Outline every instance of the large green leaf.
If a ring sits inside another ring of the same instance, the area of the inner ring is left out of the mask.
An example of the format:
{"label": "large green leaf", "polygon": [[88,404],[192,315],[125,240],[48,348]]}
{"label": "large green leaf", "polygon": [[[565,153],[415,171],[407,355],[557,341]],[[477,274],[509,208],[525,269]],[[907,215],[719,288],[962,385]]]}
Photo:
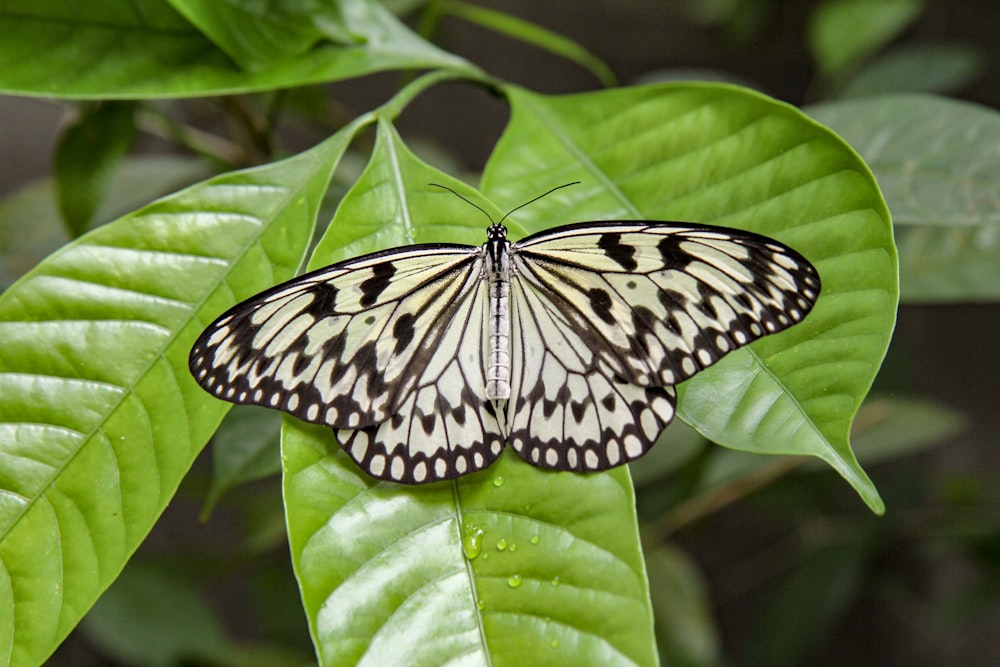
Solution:
{"label": "large green leaf", "polygon": [[163,0],[134,0],[125,12],[120,0],[95,0],[85,3],[62,0],[10,0],[0,10],[0,91],[19,94],[80,98],[92,97],[111,98],[178,97],[266,90],[343,79],[390,69],[439,68],[472,69],[465,61],[440,50],[417,36],[374,0],[340,0],[336,5],[337,27],[357,37],[351,45],[320,43],[314,48],[276,60],[249,72],[242,69]]}
{"label": "large green leaf", "polygon": [[228,407],[200,390],[186,369],[190,345],[206,323],[235,301],[294,274],[308,245],[323,191],[356,126],[350,126],[320,146],[283,162],[215,177],[97,229],[43,261],[0,297],[0,611],[0,665],[38,665],[58,644],[117,575],[162,512],[198,452],[217,427]]}
{"label": "large green leaf", "polygon": [[783,240],[817,265],[824,287],[815,309],[803,323],[732,354],[682,385],[679,416],[716,443],[753,452],[810,454],[824,459],[850,482],[874,511],[882,512],[881,499],[849,450],[849,426],[884,356],[894,324],[898,296],[896,258],[888,212],[869,170],[840,138],[791,107],[745,89],[719,84],[670,84],[560,97],[545,97],[515,88],[507,89],[513,107],[511,120],[483,174],[483,190],[494,202],[519,203],[552,186],[573,181],[583,182],[517,211],[516,218],[530,231],[578,220],[618,218],[698,221],[751,230]]}
{"label": "large green leaf", "polygon": [[810,106],[807,113],[832,127],[853,145],[873,169],[891,210],[899,249],[902,298],[909,302],[947,302],[1000,299],[1000,206],[995,195],[1000,177],[1000,115],[994,110],[959,101],[923,95],[895,95],[865,99],[834,102]]}
{"label": "large green leaf", "polygon": [[[56,205],[56,187],[52,179],[43,179],[29,184],[0,201],[0,289],[5,289],[43,258],[71,240]],[[206,165],[197,159],[178,156],[137,156],[126,159],[110,177],[97,210],[92,217],[95,223],[108,222],[153,200],[158,197],[205,178],[212,173]]]}
{"label": "large green leaf", "polygon": [[[329,430],[286,419],[282,452],[288,532],[294,562],[319,659],[322,665],[374,664],[609,665],[652,665],[656,661],[649,599],[634,513],[634,500],[626,468],[593,477],[540,471],[509,452],[488,470],[455,481],[410,488],[367,477],[340,449]],[[414,159],[388,123],[383,121],[368,168],[345,198],[311,262],[316,266],[367,250],[416,241],[461,241],[481,244],[488,222],[482,214],[451,193],[427,185],[431,182],[447,185],[495,213],[495,208],[470,189]]]}

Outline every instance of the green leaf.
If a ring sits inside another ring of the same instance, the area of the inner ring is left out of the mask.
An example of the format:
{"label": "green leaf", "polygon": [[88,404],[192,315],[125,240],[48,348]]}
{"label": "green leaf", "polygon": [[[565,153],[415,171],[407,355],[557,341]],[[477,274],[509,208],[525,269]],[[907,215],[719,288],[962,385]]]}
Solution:
{"label": "green leaf", "polygon": [[316,269],[336,261],[387,248],[416,243],[452,242],[482,245],[489,220],[480,212],[451,192],[429,185],[433,183],[446,186],[480,205],[497,219],[502,215],[494,205],[469,186],[423,163],[410,152],[389,122],[384,120],[379,123],[376,146],[365,170],[341,202],[334,218],[309,263],[310,269]]}
{"label": "green leaf", "polygon": [[816,308],[803,323],[732,354],[684,384],[678,414],[707,438],[725,446],[760,453],[810,454],[824,459],[846,478],[875,512],[883,511],[881,499],[851,453],[848,438],[850,424],[884,356],[894,324],[897,299],[896,258],[888,212],[868,168],[838,137],[792,108],[757,93],[722,84],[667,84],[560,97],[545,97],[509,87],[513,117],[484,170],[483,190],[495,202],[520,203],[554,185],[575,181],[583,183],[519,210],[515,216],[530,232],[571,221],[612,218],[695,221],[752,230],[787,242],[817,265],[824,287]]}
{"label": "green leaf", "polygon": [[184,474],[229,407],[202,391],[189,375],[187,360],[191,344],[204,326],[230,304],[293,274],[310,242],[316,211],[333,169],[356,128],[357,122],[314,149],[284,161],[215,177],[99,228],[46,259],[0,297],[0,561],[5,575],[0,582],[0,665],[35,665],[50,654],[121,570],[171,498]]}
{"label": "green leaf", "polygon": [[116,98],[183,97],[267,90],[345,79],[391,69],[440,68],[473,71],[472,66],[422,40],[374,0],[340,0],[338,7],[346,30],[364,40],[347,46],[325,43],[252,72],[243,70],[163,0],[135,0],[132,11],[123,12],[119,0],[96,0],[82,4],[68,0],[11,0],[0,11],[0,84],[1,92],[69,98]]}
{"label": "green leaf", "polygon": [[895,50],[870,63],[850,78],[837,94],[839,98],[862,97],[894,93],[949,93],[958,90],[978,77],[984,71],[985,61],[980,51],[964,45],[922,44]]}
{"label": "green leaf", "polygon": [[714,667],[719,664],[719,642],[712,612],[712,605],[704,578],[687,554],[677,548],[664,544],[647,554],[646,563],[649,574],[651,594],[656,621],[656,629],[662,664],[671,667]]}
{"label": "green leaf", "polygon": [[450,1],[445,4],[446,10],[453,15],[568,59],[591,73],[605,86],[614,86],[617,82],[616,77],[608,65],[579,44],[559,34],[532,23],[503,12],[457,1]]}
{"label": "green leaf", "polygon": [[311,20],[311,12],[318,3],[311,0],[285,0],[279,3],[262,3],[251,0],[227,0],[220,2],[206,2],[202,0],[168,0],[169,4],[186,18],[244,69],[251,71],[261,69],[283,59],[302,54],[317,43],[323,37]]}
{"label": "green leaf", "polygon": [[60,210],[68,231],[73,238],[82,234],[90,224],[105,193],[113,173],[129,152],[135,137],[134,104],[125,102],[108,102],[84,111],[79,119],[64,132],[56,149],[53,168]]}
{"label": "green leaf", "polygon": [[286,420],[283,442],[290,545],[321,665],[370,664],[440,665],[461,660],[494,665],[652,665],[656,663],[647,588],[635,523],[622,519],[635,511],[627,469],[587,476],[538,470],[508,451],[490,469],[454,481],[412,488],[376,481],[358,469],[332,441],[328,430]]}
{"label": "green leaf", "polygon": [[[0,202],[0,289],[5,289],[43,258],[70,240],[56,207],[56,197],[53,181],[44,179],[30,184]],[[97,223],[106,222],[147,203],[156,198],[206,177],[209,173],[207,166],[199,160],[175,156],[137,156],[129,158],[111,176],[105,193],[92,219]]]}
{"label": "green leaf", "polygon": [[855,66],[883,47],[919,17],[923,9],[923,0],[881,0],[874,2],[867,0],[829,0],[817,8],[811,16],[808,28],[809,47],[821,73],[835,77]]}
{"label": "green leaf", "polygon": [[201,521],[206,521],[221,497],[236,486],[279,473],[281,468],[279,454],[280,418],[278,413],[258,408],[236,405],[228,414],[212,440],[212,454],[213,468],[211,482],[201,516]]}
{"label": "green leaf", "polygon": [[[282,455],[289,540],[307,614],[321,665],[339,665],[356,663],[426,665],[466,662],[500,665],[655,665],[650,605],[634,515],[634,500],[627,471],[622,467],[609,474],[585,476],[537,470],[509,453],[489,469],[457,481],[410,487],[376,481],[360,470],[337,445],[330,430],[285,418]],[[475,191],[420,162],[408,151],[388,122],[382,120],[370,164],[345,198],[311,261],[312,267],[370,250],[417,241],[482,242],[488,221],[465,201],[428,183],[445,184],[496,215],[496,208]]]}
{"label": "green leaf", "polygon": [[920,95],[897,95],[827,103],[808,107],[808,114],[829,125],[854,146],[874,171],[891,210],[899,249],[902,297],[905,301],[931,303],[1000,299],[1000,207],[996,200],[996,185],[1000,177],[1000,115],[996,111],[968,103]]}

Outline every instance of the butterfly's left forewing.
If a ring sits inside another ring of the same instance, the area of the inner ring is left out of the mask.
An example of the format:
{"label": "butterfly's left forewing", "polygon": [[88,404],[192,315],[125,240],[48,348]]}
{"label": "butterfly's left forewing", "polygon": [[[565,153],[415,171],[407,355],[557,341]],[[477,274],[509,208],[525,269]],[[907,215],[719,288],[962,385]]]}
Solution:
{"label": "butterfly's left forewing", "polygon": [[[349,455],[378,478],[417,482],[452,476],[488,465],[484,452],[493,454],[500,431],[488,406],[473,393],[483,385],[480,356],[482,343],[482,294],[480,249],[465,246],[427,245],[382,252],[336,264],[280,285],[234,307],[208,327],[193,347],[189,361],[192,374],[205,389],[225,400],[280,409],[306,421],[333,426]],[[473,355],[478,365],[469,365]]]}

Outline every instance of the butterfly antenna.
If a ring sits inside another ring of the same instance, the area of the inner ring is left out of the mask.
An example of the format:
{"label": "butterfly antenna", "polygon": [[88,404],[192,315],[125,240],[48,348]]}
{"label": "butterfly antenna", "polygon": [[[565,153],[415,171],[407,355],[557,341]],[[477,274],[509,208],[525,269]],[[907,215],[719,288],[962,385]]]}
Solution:
{"label": "butterfly antenna", "polygon": [[492,224],[493,220],[489,213],[484,209],[459,193],[450,187],[435,183],[430,183],[427,185],[441,188],[450,192],[472,206],[483,212]]}
{"label": "butterfly antenna", "polygon": [[552,188],[549,190],[525,202],[506,213],[497,224],[502,224],[505,219],[518,210],[527,206],[547,196],[560,189],[581,183],[579,180],[574,182],[566,183]]}
{"label": "butterfly antenna", "polygon": [[[557,186],[521,204],[507,212],[496,224],[502,224],[505,219],[518,210],[527,206],[547,196],[560,189],[582,183],[579,181],[575,181]],[[450,192],[472,206],[483,212],[492,224],[493,220],[489,213],[484,209],[459,193],[450,187],[435,183],[429,183],[428,185],[446,190]]]}

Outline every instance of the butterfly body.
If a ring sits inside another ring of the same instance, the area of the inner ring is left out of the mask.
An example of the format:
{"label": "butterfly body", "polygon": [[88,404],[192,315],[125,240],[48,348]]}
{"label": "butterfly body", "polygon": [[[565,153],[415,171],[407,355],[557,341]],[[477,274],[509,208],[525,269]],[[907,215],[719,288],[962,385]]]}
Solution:
{"label": "butterfly body", "polygon": [[802,321],[818,298],[821,283],[815,269],[801,255],[774,240],[747,232],[687,223],[618,221],[568,224],[510,243],[503,225],[491,225],[484,246],[426,244],[388,250],[341,262],[291,280],[235,306],[206,329],[192,349],[189,366],[198,383],[220,399],[275,408],[334,429],[343,448],[365,471],[378,478],[415,484],[452,478],[489,466],[507,444],[530,463],[558,470],[597,471],[621,464],[644,454],[674,415],[676,385],[738,347]]}
{"label": "butterfly body", "polygon": [[510,396],[509,313],[510,275],[510,242],[506,240],[507,230],[500,224],[493,224],[487,231],[488,241],[483,245],[484,269],[489,285],[489,346],[487,380],[484,396],[489,400],[507,400]]}

